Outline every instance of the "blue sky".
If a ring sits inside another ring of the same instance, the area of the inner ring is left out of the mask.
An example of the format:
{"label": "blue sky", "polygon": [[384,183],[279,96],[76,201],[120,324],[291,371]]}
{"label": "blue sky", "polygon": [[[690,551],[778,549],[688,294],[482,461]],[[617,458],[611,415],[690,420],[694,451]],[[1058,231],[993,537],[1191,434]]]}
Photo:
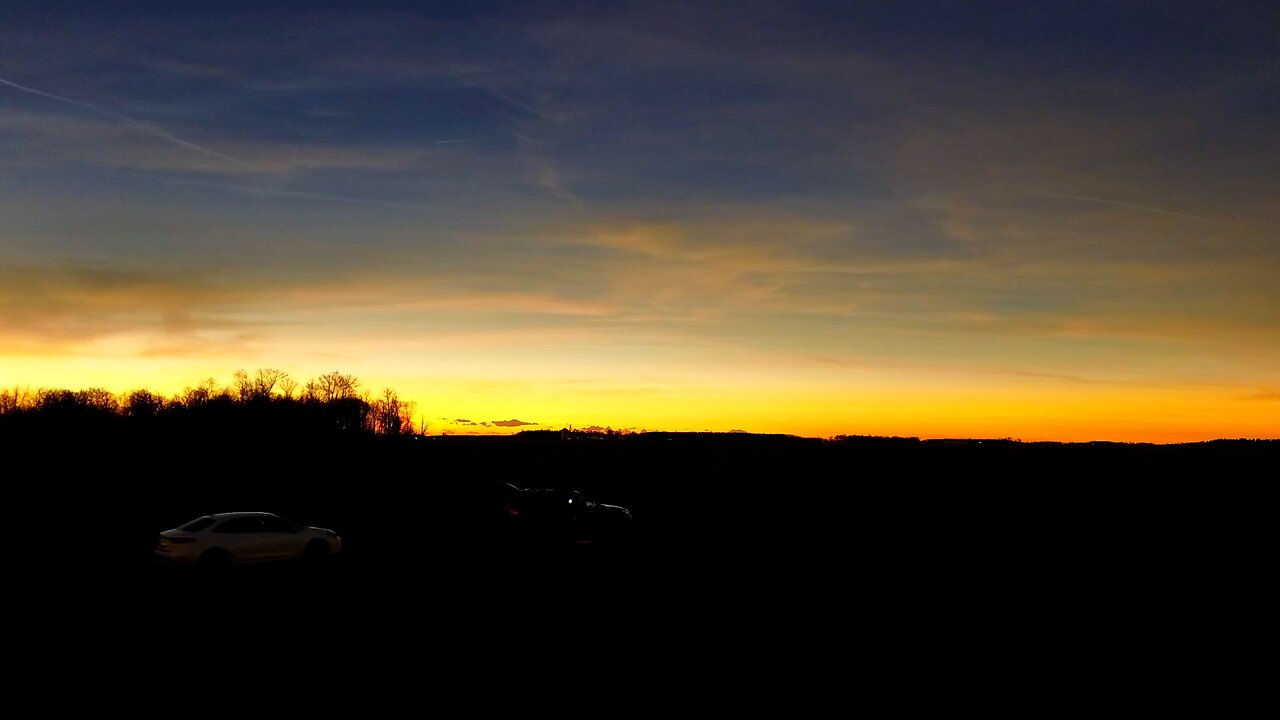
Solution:
{"label": "blue sky", "polygon": [[[1196,408],[1160,438],[1229,431],[1229,424],[1196,425],[1196,417],[1250,417],[1242,433],[1276,428],[1274,368],[1280,365],[1277,229],[1280,224],[1280,72],[1275,61],[1280,16],[1265,3],[220,3],[5,4],[0,24],[0,381],[37,385],[121,384],[154,378],[170,387],[247,367],[281,367],[302,377],[339,368],[411,392],[446,418],[476,416],[467,398],[498,416],[537,415],[540,423],[739,425],[727,417],[739,404],[773,408],[750,429],[907,433],[967,415],[985,432],[1053,436],[1104,426],[1146,428],[1145,418],[1170,404]],[[858,397],[903,398],[902,418],[880,421],[890,400],[860,405]],[[627,392],[657,397],[642,417],[628,417]],[[1149,398],[1140,414],[1112,417],[1125,397]],[[1059,405],[1057,413],[1013,406],[1020,395]],[[961,398],[934,408],[926,398],[938,386]],[[1108,389],[1076,408],[1080,386]],[[679,404],[688,411],[663,420],[656,409]]]}

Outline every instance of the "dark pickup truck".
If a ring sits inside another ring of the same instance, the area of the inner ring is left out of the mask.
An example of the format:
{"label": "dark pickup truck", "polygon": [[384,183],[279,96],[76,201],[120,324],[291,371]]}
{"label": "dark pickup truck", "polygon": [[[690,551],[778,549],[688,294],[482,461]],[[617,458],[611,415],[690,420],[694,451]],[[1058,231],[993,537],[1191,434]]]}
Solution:
{"label": "dark pickup truck", "polygon": [[573,489],[537,488],[520,488],[505,482],[501,491],[500,521],[507,534],[532,539],[555,540],[586,544],[624,539],[631,528],[632,515],[629,509],[620,505],[601,502]]}

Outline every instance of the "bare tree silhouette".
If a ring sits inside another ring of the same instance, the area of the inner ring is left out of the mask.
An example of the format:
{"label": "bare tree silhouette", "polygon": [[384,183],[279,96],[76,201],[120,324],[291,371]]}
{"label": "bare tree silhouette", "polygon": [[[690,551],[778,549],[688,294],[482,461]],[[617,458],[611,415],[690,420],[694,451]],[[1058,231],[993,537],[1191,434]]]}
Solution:
{"label": "bare tree silhouette", "polygon": [[360,383],[355,377],[337,371],[333,371],[308,382],[304,390],[304,399],[312,401],[327,403],[339,400],[359,400],[358,390]]}

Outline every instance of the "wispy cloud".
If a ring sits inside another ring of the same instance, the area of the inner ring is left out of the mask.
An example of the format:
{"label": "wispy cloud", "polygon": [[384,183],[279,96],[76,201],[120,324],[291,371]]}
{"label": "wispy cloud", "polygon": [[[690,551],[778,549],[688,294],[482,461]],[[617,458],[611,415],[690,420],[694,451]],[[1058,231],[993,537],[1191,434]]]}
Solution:
{"label": "wispy cloud", "polygon": [[244,165],[243,161],[225,154],[181,138],[158,126],[137,120],[127,115],[92,104],[80,101],[20,84],[0,77],[0,84],[24,92],[87,110],[138,131],[194,151],[238,165]]}
{"label": "wispy cloud", "polygon": [[156,352],[175,352],[186,355],[243,344],[256,323],[242,319],[231,319],[227,312],[244,299],[240,289],[214,284],[208,276],[194,272],[149,272],[101,267],[37,267],[0,264],[0,306],[6,309],[0,317],[0,337],[7,354],[39,354],[47,352],[71,352],[110,338],[125,336],[136,338]]}
{"label": "wispy cloud", "polygon": [[269,188],[257,186],[190,180],[171,179],[164,181],[169,184],[201,187],[260,196],[268,196],[328,202],[408,209],[431,209],[425,205],[414,204],[320,193]]}
{"label": "wispy cloud", "polygon": [[413,143],[361,145],[302,143],[285,140],[240,140],[224,142],[237,157],[253,157],[253,163],[229,164],[213,156],[172,152],[169,147],[155,143],[117,123],[103,123],[85,116],[13,110],[0,114],[0,130],[15,134],[22,140],[14,145],[3,159],[30,164],[91,164],[161,173],[198,173],[212,176],[247,177],[291,174],[293,180],[303,173],[338,173],[401,174],[429,168],[437,171],[443,168],[456,174],[464,165],[448,147],[432,148]]}
{"label": "wispy cloud", "polygon": [[1036,193],[1035,195],[1041,197],[1064,199],[1111,205],[1147,212],[1216,224],[1230,226],[1235,224],[1226,221],[1142,205],[1100,198],[1066,194],[1044,193]]}

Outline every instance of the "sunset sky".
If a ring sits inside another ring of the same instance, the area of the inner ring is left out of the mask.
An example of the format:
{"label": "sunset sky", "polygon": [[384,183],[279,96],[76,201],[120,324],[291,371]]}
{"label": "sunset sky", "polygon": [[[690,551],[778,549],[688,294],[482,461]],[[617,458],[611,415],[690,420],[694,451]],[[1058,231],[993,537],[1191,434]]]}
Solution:
{"label": "sunset sky", "polygon": [[1280,436],[1280,8],[1268,2],[1107,2],[730,2],[549,3],[209,2],[13,3],[0,4],[0,387],[178,391],[212,377],[227,384],[236,369],[280,368],[299,382],[337,370],[415,401],[432,434],[595,426],[636,429],[1168,442]]}

